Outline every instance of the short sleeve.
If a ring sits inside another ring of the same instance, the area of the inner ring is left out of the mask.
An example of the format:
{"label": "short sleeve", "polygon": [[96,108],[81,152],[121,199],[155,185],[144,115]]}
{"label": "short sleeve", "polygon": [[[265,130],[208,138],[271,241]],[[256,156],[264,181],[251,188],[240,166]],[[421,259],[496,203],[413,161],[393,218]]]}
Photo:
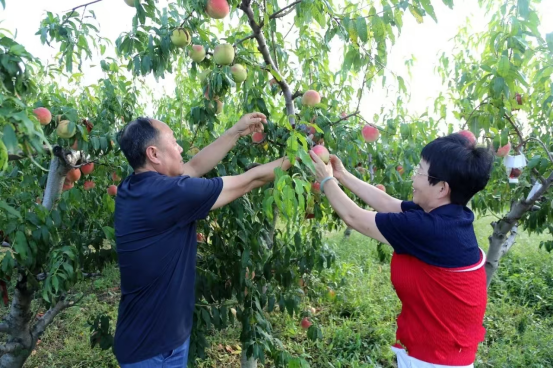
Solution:
{"label": "short sleeve", "polygon": [[[436,247],[436,236],[434,220],[430,215],[421,210],[416,210],[408,201],[404,204],[402,203],[403,213],[377,213],[375,220],[378,229],[398,254],[409,254],[425,262],[433,264],[442,257],[443,252],[440,247]],[[410,208],[414,210],[407,210]]]}
{"label": "short sleeve", "polygon": [[217,200],[223,188],[223,182],[221,177],[209,179],[184,176],[170,178],[173,180],[171,184],[168,188],[169,194],[165,194],[167,199],[173,203],[168,204],[172,209],[177,221],[187,223],[206,218],[210,210]]}
{"label": "short sleeve", "polygon": [[411,210],[419,210],[423,211],[423,209],[418,205],[411,201],[402,201],[401,206],[402,211],[405,212]]}

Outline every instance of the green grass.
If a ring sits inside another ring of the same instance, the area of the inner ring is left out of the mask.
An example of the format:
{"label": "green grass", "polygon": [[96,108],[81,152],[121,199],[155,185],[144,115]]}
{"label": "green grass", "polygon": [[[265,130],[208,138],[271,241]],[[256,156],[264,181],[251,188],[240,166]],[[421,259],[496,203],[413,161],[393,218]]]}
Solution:
{"label": "green grass", "polygon": [[[309,305],[318,309],[313,320],[322,327],[323,340],[313,342],[307,339],[306,334],[299,326],[299,318],[276,312],[270,315],[274,333],[292,356],[304,358],[312,367],[395,367],[395,358],[389,347],[395,336],[395,319],[400,309],[400,304],[391,285],[389,263],[380,263],[375,243],[355,232],[345,242],[341,233],[330,235],[328,242],[336,250],[337,262],[334,268],[313,276],[307,282],[314,290],[331,286],[337,293],[333,298],[327,294],[305,301],[305,308]],[[487,330],[486,340],[481,344],[475,365],[479,367],[553,367],[553,297],[549,294],[553,289],[553,255],[538,249],[539,242],[551,235],[531,236],[522,231],[510,253],[503,259],[489,292],[488,306],[484,324]],[[89,294],[79,306],[66,311],[48,328],[35,352],[25,364],[29,367],[116,367],[117,363],[111,352],[90,348],[87,319],[99,313],[108,313],[114,322],[117,314],[118,294],[118,271],[115,265],[109,267],[101,278],[81,284],[78,289]],[[221,331],[214,331],[207,337],[212,346],[207,350],[208,357],[196,364],[201,367],[240,367],[239,324]],[[474,223],[480,246],[487,250],[487,238],[491,231],[491,217],[484,217]],[[273,366],[273,362],[269,360],[264,365]]]}

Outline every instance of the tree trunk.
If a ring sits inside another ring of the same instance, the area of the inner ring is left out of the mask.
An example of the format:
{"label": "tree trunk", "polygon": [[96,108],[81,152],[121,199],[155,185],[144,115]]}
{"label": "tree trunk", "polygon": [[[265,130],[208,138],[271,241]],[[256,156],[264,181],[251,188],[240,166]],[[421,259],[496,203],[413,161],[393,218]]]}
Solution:
{"label": "tree trunk", "polygon": [[22,367],[34,348],[37,340],[33,338],[30,327],[30,323],[32,318],[31,306],[34,296],[34,292],[28,288],[27,278],[25,274],[19,272],[10,311],[4,322],[8,328],[6,344],[1,346],[13,345],[12,347],[3,350],[3,354],[0,358],[0,367],[7,368]]}
{"label": "tree trunk", "polygon": [[487,276],[487,286],[489,287],[492,278],[499,266],[499,262],[502,257],[507,253],[515,242],[518,232],[518,224],[515,224],[512,229],[508,238],[501,244],[499,243],[501,238],[496,238],[490,237],[490,246],[488,251],[487,256],[485,267]]}
{"label": "tree trunk", "polygon": [[[0,367],[8,367],[13,368],[22,367],[36,346],[37,341],[47,327],[60,312],[73,304],[62,300],[50,309],[32,326],[33,316],[31,306],[35,293],[35,289],[28,281],[29,272],[20,269],[9,313],[0,324],[0,332],[7,334],[6,344],[0,345]],[[61,193],[64,180],[72,165],[76,164],[81,158],[80,152],[66,152],[57,145],[53,150],[54,155],[51,160],[46,188],[44,193],[43,206],[51,210],[54,206]]]}
{"label": "tree trunk", "polygon": [[[535,203],[549,188],[553,182],[553,172],[547,180],[543,180],[543,183],[534,187],[526,199],[516,203],[512,206],[510,212],[502,219],[498,222],[492,223],[493,233],[489,238],[489,247],[485,266],[487,279],[488,288],[494,275],[498,267],[501,258],[510,248],[516,239],[518,221],[529,211],[532,209]],[[507,239],[509,232],[512,235]]]}
{"label": "tree trunk", "polygon": [[247,358],[246,354],[246,350],[243,350],[241,356],[241,367],[244,368],[257,368],[257,360],[252,357],[253,358]]}

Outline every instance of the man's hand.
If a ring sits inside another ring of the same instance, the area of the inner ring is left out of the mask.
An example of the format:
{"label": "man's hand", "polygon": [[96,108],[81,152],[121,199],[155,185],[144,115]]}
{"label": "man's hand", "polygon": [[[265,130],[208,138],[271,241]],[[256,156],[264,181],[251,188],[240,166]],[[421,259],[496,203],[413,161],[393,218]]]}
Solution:
{"label": "man's hand", "polygon": [[334,155],[330,155],[330,162],[332,166],[334,174],[334,177],[340,181],[342,180],[344,176],[348,173],[340,159],[336,156]]}
{"label": "man's hand", "polygon": [[230,130],[232,133],[237,134],[241,137],[249,135],[255,132],[263,132],[264,129],[263,124],[266,124],[267,122],[266,116],[264,114],[257,112],[249,113],[244,115]]}

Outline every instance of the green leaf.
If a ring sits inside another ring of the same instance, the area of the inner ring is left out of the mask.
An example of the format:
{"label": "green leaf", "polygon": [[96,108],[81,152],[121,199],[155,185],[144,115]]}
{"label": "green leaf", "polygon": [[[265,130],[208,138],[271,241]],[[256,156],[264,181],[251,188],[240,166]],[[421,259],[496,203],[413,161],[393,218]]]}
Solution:
{"label": "green leaf", "polygon": [[15,152],[17,151],[18,143],[16,135],[14,130],[11,124],[6,124],[4,127],[3,131],[3,135],[2,139],[8,151]]}
{"label": "green leaf", "polygon": [[529,0],[518,0],[517,4],[518,10],[518,12],[523,18],[527,19],[529,14],[530,9],[529,8]]}
{"label": "green leaf", "polygon": [[546,34],[546,40],[548,48],[552,53],[553,51],[553,32],[551,33]]}
{"label": "green leaf", "polygon": [[400,76],[397,76],[397,78],[399,85],[399,89],[405,93],[407,94],[407,89],[405,85],[404,79]]}
{"label": "green leaf", "polygon": [[114,240],[115,240],[115,232],[114,228],[107,226],[103,226],[102,229],[107,239]]}
{"label": "green leaf", "polygon": [[204,321],[206,325],[208,330],[210,329],[211,321],[211,317],[208,310],[206,308],[202,308],[201,311],[202,320]]}
{"label": "green leaf", "polygon": [[451,9],[453,9],[453,0],[443,0],[443,3]]}
{"label": "green leaf", "polygon": [[495,97],[499,97],[505,86],[505,82],[504,78],[500,77],[494,77],[492,84],[492,87],[494,94]]}
{"label": "green leaf", "polygon": [[426,12],[431,16],[433,20],[437,23],[437,20],[434,9],[430,2],[430,0],[420,0],[420,2]]}
{"label": "green leaf", "polygon": [[14,251],[18,254],[18,257],[19,261],[28,261],[28,257],[30,254],[30,249],[25,235],[22,231],[18,231],[16,234],[15,243],[14,241],[13,247]]}
{"label": "green leaf", "polygon": [[9,205],[4,201],[0,201],[0,209],[1,209],[5,210],[7,214],[14,216],[12,217],[17,217],[18,219],[22,219],[20,212],[16,210],[16,209]]}
{"label": "green leaf", "polygon": [[241,265],[244,270],[248,264],[248,263],[250,259],[250,249],[245,249],[242,254],[241,261]]}
{"label": "green leaf", "polygon": [[366,22],[364,17],[357,17],[356,22],[356,24],[357,32],[360,38],[363,42],[367,42],[368,40],[368,31]]}
{"label": "green leaf", "polygon": [[419,24],[423,23],[423,18],[421,14],[419,12],[414,6],[410,4],[409,6],[409,10]]}
{"label": "green leaf", "polygon": [[507,77],[509,73],[510,68],[510,64],[509,59],[506,55],[502,55],[501,59],[499,60],[497,68],[498,74],[502,77]]}
{"label": "green leaf", "polygon": [[540,163],[541,157],[540,155],[536,155],[530,160],[527,166],[527,170],[531,170],[537,166]]}

